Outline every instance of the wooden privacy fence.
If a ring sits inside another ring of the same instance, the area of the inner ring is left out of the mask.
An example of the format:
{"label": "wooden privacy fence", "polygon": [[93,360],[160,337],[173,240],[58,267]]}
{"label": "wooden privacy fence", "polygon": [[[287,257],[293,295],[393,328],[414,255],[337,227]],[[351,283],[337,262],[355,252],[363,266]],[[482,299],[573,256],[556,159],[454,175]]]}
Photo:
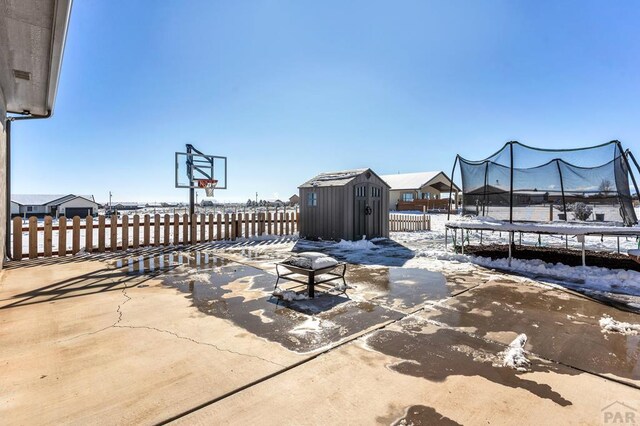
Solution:
{"label": "wooden privacy fence", "polygon": [[183,245],[251,237],[255,236],[272,235],[284,236],[293,234],[298,231],[299,216],[296,212],[274,214],[270,213],[206,214],[194,214],[189,221],[189,215],[149,214],[118,217],[114,214],[107,223],[105,216],[92,217],[88,216],[83,220],[77,215],[70,221],[63,215],[55,226],[51,216],[44,217],[44,223],[40,222],[34,217],[29,218],[28,225],[24,227],[22,218],[16,216],[13,220],[12,260],[30,258],[73,255],[83,250],[89,253],[133,249],[141,247],[156,246]]}
{"label": "wooden privacy fence", "polygon": [[412,214],[390,213],[389,216],[389,231],[420,231],[431,230],[431,219],[429,215],[424,214]]}

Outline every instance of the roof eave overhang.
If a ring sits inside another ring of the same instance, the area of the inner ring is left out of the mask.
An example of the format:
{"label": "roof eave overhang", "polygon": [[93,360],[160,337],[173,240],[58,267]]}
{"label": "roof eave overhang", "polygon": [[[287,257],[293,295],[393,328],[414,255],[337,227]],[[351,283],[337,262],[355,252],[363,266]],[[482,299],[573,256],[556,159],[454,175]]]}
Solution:
{"label": "roof eave overhang", "polygon": [[49,68],[47,78],[46,89],[45,105],[39,105],[36,112],[30,111],[6,109],[8,113],[24,115],[28,115],[36,117],[50,117],[53,113],[60,77],[70,18],[73,0],[55,0],[55,5],[52,26],[49,55]]}
{"label": "roof eave overhang", "polygon": [[73,0],[56,0],[51,45],[50,67],[49,78],[47,88],[47,107],[48,115],[52,115],[57,94],[68,30],[70,19],[71,9]]}

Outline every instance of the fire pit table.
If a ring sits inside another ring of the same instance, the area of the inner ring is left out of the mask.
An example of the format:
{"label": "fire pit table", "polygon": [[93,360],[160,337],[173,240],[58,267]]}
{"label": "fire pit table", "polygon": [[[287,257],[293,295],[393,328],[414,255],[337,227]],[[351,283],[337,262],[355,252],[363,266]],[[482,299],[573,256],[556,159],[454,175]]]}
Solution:
{"label": "fire pit table", "polygon": [[[315,294],[315,286],[337,280],[342,280],[344,285],[343,294],[348,287],[345,280],[346,266],[346,262],[339,262],[326,266],[317,268],[313,268],[313,260],[308,268],[299,265],[295,265],[286,261],[276,263],[277,280],[274,289],[276,289],[280,280],[288,280],[307,285],[308,298],[314,298]],[[315,280],[322,275],[325,275],[319,280]],[[287,270],[282,273],[282,269]]]}

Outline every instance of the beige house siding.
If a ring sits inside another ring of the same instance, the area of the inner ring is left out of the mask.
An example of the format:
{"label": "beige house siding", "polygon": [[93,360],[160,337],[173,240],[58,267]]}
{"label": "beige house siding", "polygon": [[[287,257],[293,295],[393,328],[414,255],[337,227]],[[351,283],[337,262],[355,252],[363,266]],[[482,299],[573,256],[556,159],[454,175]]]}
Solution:
{"label": "beige house siding", "polygon": [[[449,190],[445,191],[440,191],[432,186],[432,185],[440,183],[449,186],[450,182],[448,178],[441,173],[435,177],[426,184],[419,188],[397,189],[390,190],[389,195],[389,209],[395,211],[398,201],[402,201],[403,194],[408,193],[412,193],[414,198],[412,199],[420,199],[425,198],[434,199],[440,199],[443,193],[449,194]],[[424,198],[423,194],[428,194]]]}
{"label": "beige house siding", "polygon": [[81,197],[76,197],[59,205],[58,210],[58,215],[65,215],[65,210],[67,207],[74,208],[78,207],[81,208],[91,208],[91,215],[97,213],[98,208],[98,204],[92,201],[85,199]]}

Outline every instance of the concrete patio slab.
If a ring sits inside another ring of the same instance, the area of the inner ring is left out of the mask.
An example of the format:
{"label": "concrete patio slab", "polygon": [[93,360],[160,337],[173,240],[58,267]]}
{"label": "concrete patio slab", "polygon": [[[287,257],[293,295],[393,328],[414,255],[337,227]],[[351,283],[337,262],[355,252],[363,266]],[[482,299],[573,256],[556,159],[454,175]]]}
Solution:
{"label": "concrete patio slab", "polygon": [[605,316],[629,323],[640,323],[640,315],[620,310],[580,295],[538,284],[520,282],[506,277],[499,279],[494,279],[440,305],[422,312],[418,316],[447,326],[465,330],[480,337],[508,345],[518,334],[525,333],[528,337],[527,349],[542,357],[583,370],[602,375],[640,387],[640,340],[639,336],[616,333],[604,333],[598,321]]}
{"label": "concrete patio slab", "polygon": [[518,424],[599,424],[602,419],[602,408],[615,401],[635,401],[639,395],[636,389],[564,366],[536,359],[532,371],[524,373],[491,364],[505,347],[455,330],[439,327],[422,320],[411,318],[373,333],[369,336],[343,346],[298,367],[195,412],[179,420],[176,424],[318,424],[320,420],[322,424],[390,424],[409,417],[417,424],[433,424],[435,420],[456,424],[506,424],[517,420]]}

